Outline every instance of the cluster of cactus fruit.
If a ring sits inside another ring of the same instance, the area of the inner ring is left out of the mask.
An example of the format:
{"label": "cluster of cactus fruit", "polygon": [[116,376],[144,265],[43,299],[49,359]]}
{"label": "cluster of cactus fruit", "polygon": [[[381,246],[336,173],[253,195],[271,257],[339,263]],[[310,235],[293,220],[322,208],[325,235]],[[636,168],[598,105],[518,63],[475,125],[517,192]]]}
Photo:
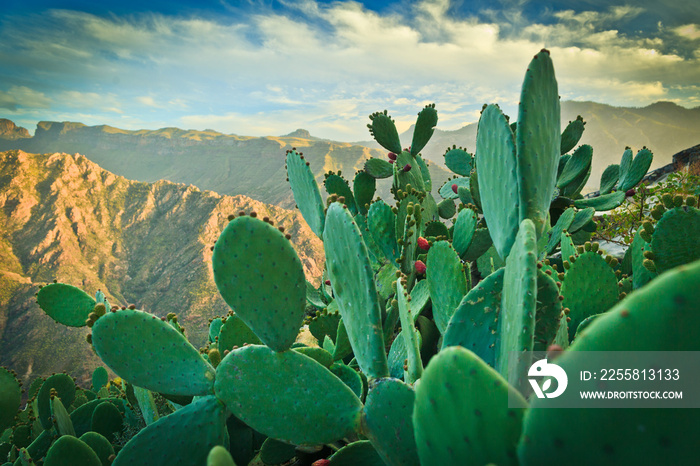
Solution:
{"label": "cluster of cactus fruit", "polygon": [[[440,203],[433,198],[430,171],[420,155],[438,122],[433,104],[419,112],[410,148],[402,151],[396,127],[386,112],[372,114],[370,130],[377,142],[389,151],[388,160],[371,158],[350,184],[337,172],[325,175],[326,203],[304,155],[293,149],[285,154],[288,179],[303,217],[325,246],[326,264],[319,287],[306,280],[300,260],[284,232],[252,214],[232,216],[213,248],[213,273],[218,290],[233,312],[210,320],[208,345],[199,351],[189,343],[173,314],[162,319],[134,308],[110,307],[102,292],[93,297],[69,285],[54,283],[40,289],[37,300],[47,314],[64,325],[91,327],[89,342],[100,359],[125,382],[106,388],[106,372],[90,390],[78,390],[59,373],[30,390],[31,402],[20,412],[19,385],[11,373],[0,374],[0,462],[26,466],[32,457],[49,465],[104,465],[361,464],[366,465],[501,464],[692,464],[698,427],[694,411],[537,409],[538,401],[519,382],[533,361],[508,361],[513,352],[556,350],[559,366],[576,374],[582,351],[699,351],[700,311],[691,293],[700,280],[700,217],[695,198],[667,199],[653,213],[656,224],[644,223],[622,261],[608,256],[589,238],[595,229],[594,212],[618,207],[650,167],[651,151],[625,152],[620,165],[604,171],[600,197],[584,200],[580,194],[590,174],[592,147],[578,144],[585,125],[579,117],[561,133],[558,89],[549,52],[543,50],[532,59],[524,80],[517,123],[511,123],[496,105],[485,106],[479,122],[475,155],[455,146],[445,152],[445,163],[457,176],[439,189]],[[393,206],[375,197],[376,179],[392,178]],[[137,433],[124,444],[116,444],[116,419]],[[299,343],[298,334],[305,324],[319,345]],[[101,425],[101,415],[114,421],[108,428]]]}

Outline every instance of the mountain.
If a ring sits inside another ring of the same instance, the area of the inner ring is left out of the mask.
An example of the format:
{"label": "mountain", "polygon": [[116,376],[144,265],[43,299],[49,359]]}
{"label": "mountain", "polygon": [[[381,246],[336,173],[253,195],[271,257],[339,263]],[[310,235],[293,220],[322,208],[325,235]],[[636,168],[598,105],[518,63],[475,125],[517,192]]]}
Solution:
{"label": "mountain", "polygon": [[26,138],[30,138],[31,136],[26,128],[16,126],[15,123],[10,120],[6,119],[0,119],[0,138],[8,140],[13,140]]}
{"label": "mountain", "polygon": [[[673,155],[682,150],[700,143],[700,107],[687,109],[670,102],[658,102],[643,108],[629,108],[617,107],[591,102],[564,101],[561,105],[562,129],[580,114],[586,122],[585,131],[579,144],[589,144],[594,148],[594,154],[591,175],[587,184],[588,189],[597,189],[603,171],[609,164],[618,164],[626,145],[638,150],[645,146],[649,147],[655,155],[651,170],[671,163]],[[422,151],[423,156],[437,166],[444,167],[443,158],[446,149],[454,144],[465,147],[472,154],[475,149],[477,123],[471,123],[457,130],[451,131],[436,130],[428,145]],[[400,135],[403,147],[410,145],[413,131],[413,127]],[[373,140],[355,143],[371,148],[379,147]],[[512,115],[512,122],[518,115]]]}
{"label": "mountain", "polygon": [[175,311],[194,346],[203,346],[206,337],[209,318],[228,312],[228,307],[219,296],[213,281],[210,248],[227,222],[228,215],[254,211],[261,217],[267,216],[289,233],[310,280],[317,281],[322,271],[324,259],[322,243],[311,231],[299,213],[264,204],[245,196],[225,196],[191,186],[164,181],[152,183],[130,181],[105,170],[83,156],[59,153],[35,155],[19,151],[0,152],[0,364],[14,368],[23,379],[66,369],[86,382],[92,369],[101,363],[85,341],[88,328],[68,328],[56,323],[37,307],[34,296],[39,285],[56,279],[94,293],[100,288],[107,295],[111,304],[132,305],[161,316]]}

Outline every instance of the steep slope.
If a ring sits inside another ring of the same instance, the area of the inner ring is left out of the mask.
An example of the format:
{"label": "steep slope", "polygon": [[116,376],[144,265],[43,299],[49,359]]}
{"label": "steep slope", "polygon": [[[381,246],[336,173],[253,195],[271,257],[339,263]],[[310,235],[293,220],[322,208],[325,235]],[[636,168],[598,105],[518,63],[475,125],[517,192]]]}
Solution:
{"label": "steep slope", "polygon": [[317,280],[321,273],[324,259],[321,242],[310,230],[299,213],[264,204],[244,196],[224,196],[190,186],[161,181],[152,184],[131,181],[102,169],[84,156],[61,154],[34,155],[20,151],[0,152],[0,363],[16,370],[24,378],[64,369],[85,378],[99,362],[85,342],[86,328],[70,329],[55,323],[39,309],[33,296],[40,284],[55,279],[81,287],[90,293],[103,289],[112,304],[126,305],[130,303],[161,316],[173,311],[179,315],[190,339],[196,345],[203,345],[209,317],[227,312],[228,308],[216,291],[211,271],[211,246],[225,225],[229,214],[256,211],[260,217],[267,216],[290,234],[310,280]]}

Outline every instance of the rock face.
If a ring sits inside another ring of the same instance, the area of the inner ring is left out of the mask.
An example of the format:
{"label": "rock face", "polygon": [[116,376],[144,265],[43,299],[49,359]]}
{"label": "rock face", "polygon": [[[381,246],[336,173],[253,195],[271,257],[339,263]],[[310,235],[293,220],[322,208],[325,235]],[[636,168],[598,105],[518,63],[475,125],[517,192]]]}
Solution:
{"label": "rock face", "polygon": [[56,323],[37,307],[34,296],[39,285],[56,279],[94,293],[101,288],[112,304],[125,305],[131,304],[160,316],[173,312],[178,314],[190,340],[196,346],[204,344],[209,319],[229,310],[218,294],[212,277],[210,248],[227,222],[228,214],[255,211],[261,217],[267,216],[289,233],[310,281],[317,282],[324,263],[322,243],[311,231],[299,213],[268,205],[244,196],[224,196],[190,186],[163,181],[148,183],[131,181],[106,171],[82,155],[54,154],[36,155],[18,151],[0,152],[0,364],[15,369],[24,380],[62,370],[85,379],[100,362],[85,341],[88,328],[71,329]]}
{"label": "rock face", "polygon": [[31,136],[26,128],[16,126],[15,123],[10,120],[6,119],[0,119],[0,138],[10,140],[14,140],[26,138],[30,138]]}

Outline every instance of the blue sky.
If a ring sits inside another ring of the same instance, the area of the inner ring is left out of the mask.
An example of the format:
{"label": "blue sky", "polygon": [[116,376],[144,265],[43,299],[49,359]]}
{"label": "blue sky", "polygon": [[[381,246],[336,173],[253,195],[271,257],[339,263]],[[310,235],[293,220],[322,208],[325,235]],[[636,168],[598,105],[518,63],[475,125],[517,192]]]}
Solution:
{"label": "blue sky", "polygon": [[439,129],[455,129],[476,120],[483,103],[497,103],[514,115],[524,72],[531,57],[544,46],[551,50],[562,99],[595,101],[622,106],[642,106],[665,99],[687,107],[700,107],[700,3],[696,0],[582,1],[469,0],[325,1],[304,0],[104,1],[4,0],[0,12],[0,118],[9,118],[32,131],[39,120],[78,121],[91,125],[106,124],[128,129],[153,129],[170,126],[255,136],[281,135],[303,127],[316,136],[345,141],[370,139],[366,129],[369,113],[387,108],[401,130],[408,128],[423,105],[435,101],[440,116]]}

